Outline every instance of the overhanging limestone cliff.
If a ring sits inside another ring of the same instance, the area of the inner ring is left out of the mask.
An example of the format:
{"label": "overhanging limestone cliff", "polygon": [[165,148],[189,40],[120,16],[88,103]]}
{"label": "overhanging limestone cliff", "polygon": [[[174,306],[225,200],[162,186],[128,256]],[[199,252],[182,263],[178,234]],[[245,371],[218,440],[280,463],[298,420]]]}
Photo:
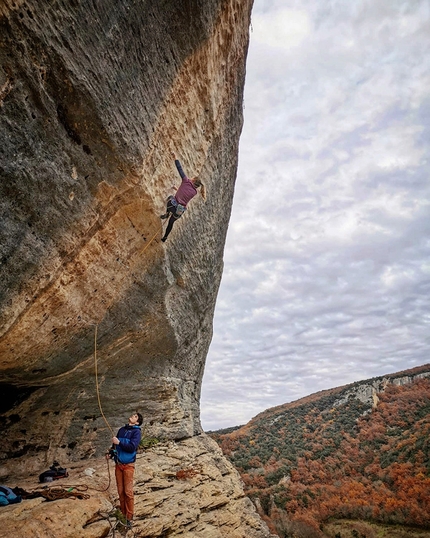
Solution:
{"label": "overhanging limestone cliff", "polygon": [[[101,0],[7,0],[0,5],[0,166],[1,172],[0,195],[0,369],[3,394],[2,425],[7,434],[0,456],[7,470],[25,456],[27,469],[36,469],[57,458],[78,459],[102,452],[110,435],[98,411],[94,375],[94,355],[96,327],[100,387],[104,413],[115,428],[136,407],[143,413],[151,434],[177,440],[200,432],[199,402],[202,373],[211,336],[213,311],[222,269],[222,255],[231,206],[237,163],[237,146],[242,124],[242,97],[252,0],[126,1]],[[166,243],[162,245],[160,215],[176,173],[169,151],[175,150],[190,176],[198,174],[207,187],[207,203],[196,197]]]}

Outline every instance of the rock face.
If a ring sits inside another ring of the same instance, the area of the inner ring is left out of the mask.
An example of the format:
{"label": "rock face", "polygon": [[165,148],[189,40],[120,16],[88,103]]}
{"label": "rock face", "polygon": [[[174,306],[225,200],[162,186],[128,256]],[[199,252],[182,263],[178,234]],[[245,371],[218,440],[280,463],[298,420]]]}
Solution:
{"label": "rock face", "polygon": [[357,383],[349,390],[343,391],[342,397],[336,400],[333,405],[335,407],[341,406],[348,402],[348,399],[355,398],[365,404],[369,405],[369,408],[376,408],[379,402],[378,394],[385,391],[386,387],[391,384],[398,385],[404,385],[409,384],[416,380],[430,377],[430,371],[421,371],[427,366],[423,366],[409,371],[409,373],[402,373],[405,375],[398,375],[394,374],[390,376],[379,377],[366,381]]}
{"label": "rock face", "polygon": [[[95,387],[95,355],[97,360],[101,404],[108,423],[116,430],[136,407],[142,412],[150,435],[178,440],[200,433],[199,398],[205,358],[211,338],[214,305],[222,271],[222,257],[236,174],[238,141],[242,125],[243,86],[252,0],[204,0],[148,2],[144,0],[24,0],[4,0],[0,5],[0,205],[0,368],[1,374],[2,476],[12,473],[25,460],[26,470],[38,470],[56,459],[62,462],[100,455],[112,435],[100,415]],[[160,241],[165,200],[179,177],[169,152],[176,151],[188,176],[199,175],[207,189],[207,201],[196,195],[165,244]]]}
{"label": "rock face", "polygon": [[[213,311],[222,271],[222,258],[236,175],[238,141],[242,126],[242,99],[252,0],[204,0],[150,2],[145,0],[3,0],[0,4],[0,364],[1,482],[14,486],[36,486],[38,473],[57,460],[66,467],[95,467],[102,484],[107,479],[104,455],[113,434],[136,408],[145,416],[144,435],[163,439],[165,443],[140,455],[136,467],[136,536],[188,536],[265,538],[269,533],[244,494],[239,477],[211,440],[201,433],[199,410],[200,389],[206,354],[211,339]],[[114,483],[106,493],[94,490],[87,501],[65,499],[47,503],[35,498],[0,510],[1,529],[11,536],[96,537],[108,535],[112,522],[96,516],[98,512],[107,513],[115,503]],[[164,244],[161,240],[165,201],[179,178],[170,152],[175,151],[189,177],[199,175],[207,190],[207,202],[197,195]],[[175,474],[184,470],[184,481]]]}
{"label": "rock face", "polygon": [[[203,434],[177,443],[171,442],[150,449],[137,456],[135,478],[135,515],[133,529],[133,536],[151,537],[178,536],[213,538],[268,538],[272,536],[254,509],[250,500],[244,496],[237,472],[224,457],[214,441]],[[95,538],[107,535],[117,522],[114,518],[106,518],[116,504],[114,484],[105,492],[95,491],[106,489],[107,474],[106,464],[102,461],[92,460],[96,473],[91,477],[86,476],[82,468],[71,469],[67,483],[90,486],[85,495],[91,495],[87,500],[63,499],[48,503],[38,497],[0,510],[0,525],[5,535],[26,538],[41,536],[45,538]]]}

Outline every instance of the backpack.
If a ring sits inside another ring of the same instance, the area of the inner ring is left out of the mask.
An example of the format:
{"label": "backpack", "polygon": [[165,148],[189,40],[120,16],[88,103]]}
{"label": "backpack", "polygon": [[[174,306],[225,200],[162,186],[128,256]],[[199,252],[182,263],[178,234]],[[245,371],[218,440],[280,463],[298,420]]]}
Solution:
{"label": "backpack", "polygon": [[0,486],[0,506],[4,506],[10,504],[20,503],[22,501],[22,497],[20,495],[16,495],[11,488],[10,488],[6,486]]}
{"label": "backpack", "polygon": [[39,482],[43,483],[44,482],[50,482],[57,479],[64,478],[69,476],[67,470],[64,468],[60,467],[58,463],[54,461],[54,463],[49,470],[45,471],[39,475]]}

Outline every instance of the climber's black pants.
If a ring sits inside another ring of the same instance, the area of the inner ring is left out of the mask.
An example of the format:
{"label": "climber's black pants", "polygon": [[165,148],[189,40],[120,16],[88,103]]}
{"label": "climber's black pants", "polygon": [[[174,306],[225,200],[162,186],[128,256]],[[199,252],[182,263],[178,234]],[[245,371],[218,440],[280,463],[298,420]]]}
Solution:
{"label": "climber's black pants", "polygon": [[166,212],[170,213],[170,218],[164,235],[162,239],[164,241],[166,240],[172,229],[175,222],[182,215],[176,215],[176,206],[172,202],[173,197],[169,197],[167,204]]}

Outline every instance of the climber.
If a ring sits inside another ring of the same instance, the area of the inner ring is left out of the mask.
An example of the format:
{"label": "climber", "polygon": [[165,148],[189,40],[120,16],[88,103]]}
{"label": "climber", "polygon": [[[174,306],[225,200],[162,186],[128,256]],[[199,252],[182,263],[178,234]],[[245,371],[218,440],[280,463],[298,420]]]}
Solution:
{"label": "climber", "polygon": [[141,438],[141,431],[140,427],[143,421],[141,413],[135,412],[128,418],[128,424],[119,429],[117,436],[112,438],[112,447],[108,455],[113,458],[116,464],[115,469],[115,475],[121,510],[126,519],[126,525],[131,528],[134,511],[134,502],[133,483],[136,455]]}
{"label": "climber", "polygon": [[167,204],[166,213],[160,216],[161,219],[165,219],[170,216],[169,222],[163,237],[161,241],[165,242],[172,229],[173,225],[176,220],[180,218],[186,209],[186,207],[189,202],[197,193],[197,188],[200,188],[200,193],[205,201],[206,196],[205,187],[198,177],[189,179],[184,172],[179,161],[173,151],[172,156],[175,161],[176,167],[182,179],[182,182],[179,188],[174,187],[176,194],[168,197]]}

